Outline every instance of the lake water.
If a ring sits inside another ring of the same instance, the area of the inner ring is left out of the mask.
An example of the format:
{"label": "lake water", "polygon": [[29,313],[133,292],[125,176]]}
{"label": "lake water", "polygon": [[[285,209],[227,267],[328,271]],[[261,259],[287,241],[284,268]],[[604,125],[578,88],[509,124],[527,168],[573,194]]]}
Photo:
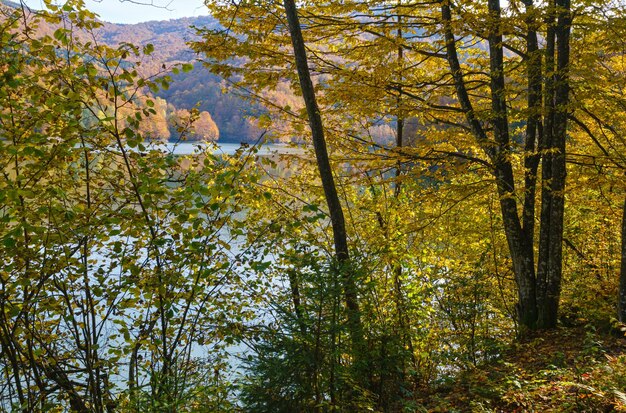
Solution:
{"label": "lake water", "polygon": [[[214,154],[234,155],[239,150],[243,148],[248,152],[254,149],[257,156],[290,155],[303,155],[307,149],[302,146],[293,146],[289,144],[279,143],[265,143],[256,145],[235,143],[223,143],[181,142],[177,143],[171,142],[154,144],[147,147],[150,149],[157,149],[164,152],[182,156],[189,155],[196,155],[205,151],[209,148],[212,148]],[[227,370],[232,378],[239,377],[243,372],[242,361],[246,356],[251,354],[251,350],[242,342],[238,343],[234,343],[225,347],[226,352],[230,355],[228,359],[228,366]],[[226,235],[225,242],[231,245],[231,252],[233,261],[239,252],[238,243],[233,239],[227,236],[228,230],[224,229],[220,231],[220,235]],[[193,346],[192,354],[197,357],[201,357],[206,354],[206,348],[202,346]],[[268,321],[267,315],[259,314],[256,322]],[[266,258],[271,260],[271,256]]]}
{"label": "lake water", "polygon": [[[154,147],[177,155],[191,155],[201,153],[208,147],[214,147],[214,154],[222,154],[233,155],[236,151],[242,147],[242,144],[236,143],[222,143],[218,142],[214,144],[209,144],[197,142],[183,142],[177,143],[167,142],[169,143],[153,145]],[[305,148],[292,146],[287,144],[264,143],[256,145],[258,155],[293,154],[302,154]],[[255,145],[250,145],[244,144],[243,146],[249,150]]]}

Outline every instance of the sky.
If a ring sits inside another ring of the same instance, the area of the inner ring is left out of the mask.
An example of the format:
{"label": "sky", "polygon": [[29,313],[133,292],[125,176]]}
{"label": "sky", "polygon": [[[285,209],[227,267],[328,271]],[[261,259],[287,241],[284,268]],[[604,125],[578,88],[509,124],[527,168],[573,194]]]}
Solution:
{"label": "sky", "polygon": [[[203,0],[132,0],[133,2],[126,0],[85,0],[86,7],[99,15],[101,20],[114,23],[135,23],[152,20],[164,20],[203,15],[208,14],[203,4]],[[44,8],[42,0],[25,0],[24,2],[29,6],[33,8],[40,9]],[[143,3],[142,5],[133,3]]]}

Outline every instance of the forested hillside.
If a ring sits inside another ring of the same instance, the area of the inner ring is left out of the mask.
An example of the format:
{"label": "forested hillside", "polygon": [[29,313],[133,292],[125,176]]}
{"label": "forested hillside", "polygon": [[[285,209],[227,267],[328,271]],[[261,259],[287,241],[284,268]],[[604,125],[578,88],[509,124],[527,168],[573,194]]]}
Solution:
{"label": "forested hillside", "polygon": [[[200,64],[195,64],[192,71],[173,75],[173,82],[168,89],[163,89],[156,92],[155,96],[162,98],[175,108],[188,110],[197,106],[200,111],[209,113],[217,126],[220,140],[228,142],[242,142],[255,141],[261,133],[254,125],[252,116],[260,114],[259,107],[242,98],[245,94],[234,90],[228,91],[228,85],[221,79],[211,74]],[[185,43],[196,38],[193,27],[218,28],[220,23],[210,17],[201,17],[177,19],[166,21],[154,21],[130,25],[106,23],[98,30],[97,35],[107,44],[114,47],[124,41],[141,46],[151,43],[154,47],[154,52],[142,62],[142,71],[149,74],[161,73],[163,64],[168,66],[177,63],[194,63],[199,56]],[[170,137],[176,136],[174,128],[171,128]],[[169,117],[169,113],[163,113],[158,116]],[[170,109],[170,113],[176,110]]]}
{"label": "forested hillside", "polygon": [[[168,88],[157,91],[154,96],[164,99],[175,108],[188,110],[197,107],[201,111],[210,113],[219,131],[219,139],[223,142],[256,142],[261,135],[262,129],[257,126],[256,118],[266,111],[261,103],[250,100],[246,91],[235,88],[223,79],[210,73],[199,63],[195,63],[199,57],[186,43],[197,38],[194,27],[205,29],[217,29],[221,24],[213,17],[201,17],[177,19],[166,21],[154,21],[129,25],[105,23],[96,33],[106,44],[114,47],[124,41],[141,46],[151,43],[154,47],[154,52],[142,62],[142,71],[148,74],[161,73],[163,64],[168,65],[179,63],[193,63],[193,70],[176,74],[166,73],[172,75],[172,82]],[[286,99],[293,99],[292,91],[287,89],[282,92],[287,94]],[[169,117],[174,108],[160,116]],[[170,128],[170,138],[175,135],[174,128]]]}
{"label": "forested hillside", "polygon": [[[205,1],[212,18],[124,26],[101,23],[80,0],[71,0],[35,13],[18,6],[0,8],[0,412],[257,412],[262,413],[325,412],[626,412],[626,94],[626,4],[616,0],[445,0],[432,2],[340,0]],[[201,144],[195,153],[180,155],[161,141],[221,138],[258,140],[259,136],[304,144],[270,153],[248,144],[229,154]],[[199,62],[191,64],[181,39],[186,37]],[[245,94],[247,101],[219,92],[224,88]],[[201,21],[197,33],[179,26]],[[193,108],[196,94],[207,98]]]}
{"label": "forested hillside", "polygon": [[[261,131],[256,125],[254,118],[263,111],[261,105],[252,103],[244,97],[246,92],[229,89],[228,85],[221,79],[211,74],[200,64],[194,64],[199,56],[185,43],[196,38],[194,27],[211,28],[219,27],[219,22],[207,16],[162,21],[153,21],[136,24],[116,24],[104,22],[94,33],[96,39],[113,48],[124,42],[142,47],[148,44],[153,45],[154,51],[148,56],[143,57],[138,70],[144,75],[172,75],[176,80],[170,89],[159,89],[154,96],[166,100],[156,107],[157,113],[153,118],[153,123],[161,126],[144,125],[144,133],[148,138],[166,140],[177,140],[176,119],[191,109],[198,107],[200,111],[208,113],[215,123],[208,128],[187,134],[186,139],[193,140],[220,140],[226,142],[250,142],[258,140]],[[176,75],[171,72],[171,65],[189,63],[195,66],[191,72],[182,72]],[[39,33],[52,34],[56,28],[54,24],[43,22],[38,28]],[[18,7],[19,3],[3,1],[7,6]]]}

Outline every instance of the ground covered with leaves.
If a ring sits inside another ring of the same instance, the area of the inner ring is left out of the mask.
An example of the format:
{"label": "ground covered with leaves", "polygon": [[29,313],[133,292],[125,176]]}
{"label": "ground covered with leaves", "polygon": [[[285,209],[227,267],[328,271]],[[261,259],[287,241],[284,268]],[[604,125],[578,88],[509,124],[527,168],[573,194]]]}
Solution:
{"label": "ground covered with leaves", "polygon": [[553,332],[543,332],[511,346],[498,361],[467,370],[452,380],[443,383],[427,394],[423,394],[420,401],[426,411],[433,412],[626,412],[626,338],[598,333],[592,327],[563,328]]}

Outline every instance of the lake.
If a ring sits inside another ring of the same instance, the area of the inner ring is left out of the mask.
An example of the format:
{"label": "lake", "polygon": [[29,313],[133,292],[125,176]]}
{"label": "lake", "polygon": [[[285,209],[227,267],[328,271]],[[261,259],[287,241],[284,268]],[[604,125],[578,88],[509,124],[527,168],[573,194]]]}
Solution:
{"label": "lake", "polygon": [[[190,155],[197,154],[204,151],[208,146],[215,146],[214,154],[222,154],[232,155],[243,146],[239,143],[224,143],[218,142],[214,144],[208,144],[200,142],[182,142],[176,143],[172,142],[168,142],[164,144],[153,144],[155,149],[157,148],[177,155]],[[265,143],[256,145],[259,149],[257,155],[292,154],[301,154],[305,151],[303,147],[296,147],[281,143]],[[244,144],[248,149],[255,145]]]}

